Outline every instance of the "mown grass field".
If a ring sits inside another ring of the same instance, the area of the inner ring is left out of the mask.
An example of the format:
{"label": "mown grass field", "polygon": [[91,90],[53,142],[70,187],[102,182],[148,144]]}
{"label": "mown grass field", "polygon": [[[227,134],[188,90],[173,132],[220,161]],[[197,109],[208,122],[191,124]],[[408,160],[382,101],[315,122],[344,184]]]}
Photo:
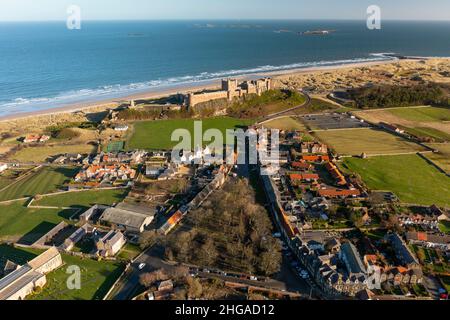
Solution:
{"label": "mown grass field", "polygon": [[319,139],[334,149],[341,155],[360,155],[365,152],[368,155],[378,155],[406,153],[411,152],[423,151],[426,149],[419,145],[408,141],[400,137],[381,130],[371,129],[352,129],[325,131],[319,131],[314,133]]}
{"label": "mown grass field", "polygon": [[37,206],[58,207],[62,208],[64,207],[85,208],[90,207],[96,204],[107,205],[111,205],[118,202],[122,201],[126,196],[128,194],[128,190],[122,189],[112,189],[108,190],[92,190],[76,192],[70,192],[62,194],[51,196],[42,197],[34,202],[32,206]]}
{"label": "mown grass field", "polygon": [[0,204],[0,239],[7,241],[19,241],[25,243],[31,243],[37,240],[56,225],[62,221],[70,218],[70,216],[75,212],[72,210],[46,209],[40,209],[26,208],[24,201],[19,201],[8,204]]}
{"label": "mown grass field", "polygon": [[296,130],[303,131],[307,130],[304,124],[301,122],[291,117],[283,117],[285,118],[276,119],[269,122],[264,123],[264,127],[271,129],[290,130]]}
{"label": "mown grass field", "polygon": [[[62,256],[64,265],[58,269],[52,272],[47,275],[47,283],[43,289],[28,297],[29,300],[101,300],[116,280],[120,275],[124,268],[123,264],[116,262],[96,261],[88,259],[84,259],[63,254]],[[44,251],[29,249],[15,248],[5,245],[0,245],[0,259],[4,260],[8,259],[19,264],[23,264],[32,259]],[[67,287],[68,276],[72,275],[67,273],[67,268],[74,265],[80,267],[81,273],[81,290],[69,290]]]}
{"label": "mown grass field", "polygon": [[26,163],[30,162],[39,163],[45,162],[49,158],[57,155],[69,153],[78,154],[88,154],[94,151],[94,147],[92,145],[84,144],[78,144],[74,145],[57,145],[53,146],[33,147],[28,147],[20,150],[13,154],[10,158],[20,162]]}
{"label": "mown grass field", "polygon": [[45,167],[38,170],[27,176],[21,180],[13,183],[8,187],[0,192],[0,201],[3,201],[16,199],[49,193],[56,191],[65,183],[69,181],[75,175],[78,170],[77,168],[49,168]]}
{"label": "mown grass field", "polygon": [[450,108],[426,107],[421,107],[419,108],[401,108],[389,109],[388,111],[395,116],[411,121],[424,122],[435,122],[450,121]]}
{"label": "mown grass field", "polygon": [[395,193],[402,202],[415,204],[428,205],[436,204],[442,206],[450,207],[450,178],[449,178],[417,155],[401,155],[399,156],[389,156],[373,157],[368,159],[350,158],[345,159],[343,165],[344,169],[354,172],[360,175],[369,188],[373,190],[389,190]]}
{"label": "mown grass field", "polygon": [[[192,139],[192,146],[193,148],[194,135],[193,137],[194,127],[194,119],[177,119],[175,120],[145,121],[134,123],[133,132],[126,145],[126,149],[131,150],[137,149],[154,150],[169,150],[179,143],[177,141],[173,142],[171,139],[172,133],[177,129],[186,129],[191,133]],[[236,119],[228,117],[218,117],[202,120],[203,128],[203,132],[209,129],[219,129],[224,135],[224,139],[226,129],[234,129],[251,124],[253,120]]]}
{"label": "mown grass field", "polygon": [[439,150],[439,153],[427,154],[425,156],[434,162],[444,170],[448,173],[450,173],[450,143],[446,143],[444,144],[426,144],[429,146],[438,150]]}
{"label": "mown grass field", "polygon": [[448,134],[444,132],[434,128],[422,127],[408,128],[410,127],[402,127],[406,132],[419,138],[424,138],[429,137],[434,139],[434,141],[439,142],[443,142],[450,141],[450,134]]}

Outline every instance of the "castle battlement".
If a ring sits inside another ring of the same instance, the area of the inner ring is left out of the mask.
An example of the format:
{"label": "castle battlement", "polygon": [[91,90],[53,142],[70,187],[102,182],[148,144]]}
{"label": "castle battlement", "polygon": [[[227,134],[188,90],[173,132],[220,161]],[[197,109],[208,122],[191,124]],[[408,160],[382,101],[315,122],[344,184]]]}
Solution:
{"label": "castle battlement", "polygon": [[221,83],[221,89],[216,91],[206,92],[189,93],[184,96],[185,104],[189,107],[194,107],[198,104],[214,100],[225,99],[231,101],[236,98],[240,98],[246,95],[251,94],[261,95],[263,93],[272,89],[272,78],[264,78],[262,79],[246,81],[239,83],[237,79],[223,79]]}

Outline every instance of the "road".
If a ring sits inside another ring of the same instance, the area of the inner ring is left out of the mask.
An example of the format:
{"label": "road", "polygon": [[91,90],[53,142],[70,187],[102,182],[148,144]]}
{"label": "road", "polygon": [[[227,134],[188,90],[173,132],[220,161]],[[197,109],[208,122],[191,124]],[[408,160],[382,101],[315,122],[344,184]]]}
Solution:
{"label": "road", "polygon": [[273,120],[273,119],[281,117],[285,115],[287,116],[290,113],[297,110],[297,109],[304,108],[308,107],[311,103],[312,100],[310,96],[306,93],[302,91],[299,92],[304,95],[306,98],[306,102],[301,105],[279,112],[266,116],[260,120],[257,124],[258,125]]}
{"label": "road", "polygon": [[[113,300],[127,300],[131,299],[137,295],[141,286],[139,282],[140,275],[146,273],[161,269],[169,271],[177,266],[162,260],[162,257],[165,249],[159,246],[154,246],[143,252],[131,265],[127,273],[119,282],[112,297]],[[245,285],[280,291],[285,291],[294,292],[308,296],[311,290],[307,283],[294,274],[290,268],[287,259],[282,266],[282,270],[275,279],[269,279],[255,281],[236,276],[229,276],[225,271],[216,270],[214,272],[204,272],[202,267],[198,268],[202,270],[197,274],[201,278],[213,278]],[[145,266],[141,271],[138,267],[144,262]]]}

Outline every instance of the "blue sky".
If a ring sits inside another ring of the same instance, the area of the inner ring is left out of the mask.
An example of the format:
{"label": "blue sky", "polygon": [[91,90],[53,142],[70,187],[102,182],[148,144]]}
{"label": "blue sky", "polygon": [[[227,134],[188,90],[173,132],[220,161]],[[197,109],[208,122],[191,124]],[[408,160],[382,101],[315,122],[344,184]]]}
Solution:
{"label": "blue sky", "polygon": [[0,0],[0,21],[65,20],[67,7],[72,4],[79,5],[82,10],[82,18],[87,20],[148,19],[365,19],[366,8],[374,3],[382,8],[382,18],[386,19],[421,20],[450,20],[450,0],[331,0],[190,0]]}

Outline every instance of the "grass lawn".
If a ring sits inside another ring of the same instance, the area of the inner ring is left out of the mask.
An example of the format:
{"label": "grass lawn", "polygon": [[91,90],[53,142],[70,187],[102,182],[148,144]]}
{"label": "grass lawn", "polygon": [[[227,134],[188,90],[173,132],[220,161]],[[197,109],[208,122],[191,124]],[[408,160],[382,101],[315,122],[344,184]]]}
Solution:
{"label": "grass lawn", "polygon": [[448,221],[444,221],[440,223],[439,226],[440,231],[444,233],[450,234],[450,222]]}
{"label": "grass lawn", "polygon": [[429,159],[433,161],[449,174],[450,172],[450,143],[447,143],[443,144],[428,144],[428,147],[429,146],[438,150],[439,150],[439,153],[427,154],[426,155]]}
{"label": "grass lawn", "polygon": [[[62,267],[47,275],[47,284],[41,291],[29,297],[30,300],[101,300],[106,294],[125,268],[123,264],[116,262],[96,261],[89,259],[84,259],[67,255],[62,255],[64,263]],[[80,267],[81,271],[81,290],[71,290],[67,288],[67,281],[70,274],[67,273],[67,268],[74,265]]]}
{"label": "grass lawn", "polygon": [[33,203],[33,206],[67,207],[74,207],[83,208],[90,207],[96,204],[109,205],[122,201],[128,193],[128,189],[110,189],[106,190],[94,190],[75,192],[70,192],[53,196],[49,196],[43,197]]}
{"label": "grass lawn", "polygon": [[62,185],[70,180],[76,173],[79,170],[75,168],[42,168],[23,179],[17,182],[12,184],[6,189],[0,192],[0,201],[12,200],[36,195],[50,193],[58,190]]}
{"label": "grass lawn", "polygon": [[419,108],[400,108],[390,109],[389,112],[394,115],[403,119],[411,121],[426,122],[435,122],[450,121],[450,108],[426,107],[421,107]]}
{"label": "grass lawn", "polygon": [[[194,119],[176,119],[174,120],[146,121],[134,123],[134,131],[132,135],[129,139],[126,148],[129,150],[139,149],[156,150],[169,150],[179,143],[171,141],[171,136],[175,129],[187,129],[191,134],[193,143]],[[225,139],[225,129],[234,129],[251,124],[255,121],[252,120],[236,119],[228,117],[216,117],[218,118],[203,119],[203,132],[213,128],[218,129],[223,133]]]}
{"label": "grass lawn", "polygon": [[10,158],[20,162],[34,162],[38,163],[45,162],[49,158],[53,156],[69,153],[75,153],[86,154],[90,153],[94,151],[94,147],[92,145],[84,144],[79,144],[75,145],[57,145],[53,146],[33,147],[28,147],[18,151],[10,157]]}
{"label": "grass lawn", "polygon": [[[47,283],[43,289],[27,298],[31,300],[101,300],[116,280],[120,275],[124,268],[123,264],[116,262],[96,261],[88,259],[84,259],[62,254],[64,264],[63,266],[47,275]],[[6,245],[0,245],[0,259],[6,260],[8,259],[16,263],[23,264],[40,254],[42,251],[31,249],[14,248]],[[67,287],[67,281],[70,274],[67,273],[67,268],[74,265],[79,266],[81,271],[81,290],[69,290]]]}
{"label": "grass lawn", "polygon": [[402,127],[406,132],[419,138],[425,138],[429,137],[434,139],[434,141],[439,142],[443,142],[450,141],[450,134],[448,134],[444,132],[434,128],[422,127],[408,128],[410,127]]}
{"label": "grass lawn", "polygon": [[381,130],[371,129],[352,129],[325,131],[319,131],[314,133],[319,139],[336,150],[336,152],[342,155],[360,155],[365,152],[368,155],[379,155],[414,152],[426,150],[424,148],[417,144],[408,141],[400,137]]}
{"label": "grass lawn", "polygon": [[25,202],[19,201],[5,205],[0,205],[0,239],[4,240],[19,241],[25,243],[33,243],[50,230],[57,224],[62,221],[69,218],[74,213],[73,210],[45,209],[31,209],[24,206]]}
{"label": "grass lawn", "polygon": [[271,121],[264,124],[264,127],[271,129],[290,130],[294,130],[305,131],[307,130],[304,124],[291,117],[287,117],[283,118],[277,119]]}
{"label": "grass lawn", "polygon": [[450,207],[450,179],[431,165],[417,155],[401,155],[399,156],[388,156],[374,157],[367,159],[351,158],[345,159],[343,165],[345,169],[358,173],[371,190],[389,190],[395,193],[402,202],[425,205],[431,205],[435,204]]}
{"label": "grass lawn", "polygon": [[130,261],[139,255],[142,251],[140,247],[139,246],[128,243],[122,248],[117,257],[122,260]]}

